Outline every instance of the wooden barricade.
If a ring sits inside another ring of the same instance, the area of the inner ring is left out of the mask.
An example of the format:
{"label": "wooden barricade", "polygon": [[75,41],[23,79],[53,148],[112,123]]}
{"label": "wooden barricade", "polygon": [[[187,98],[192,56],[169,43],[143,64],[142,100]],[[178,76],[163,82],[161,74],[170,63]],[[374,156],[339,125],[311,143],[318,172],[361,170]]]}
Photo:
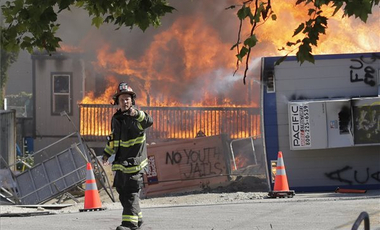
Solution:
{"label": "wooden barricade", "polygon": [[230,171],[230,152],[228,146],[228,139],[227,135],[217,135],[219,136],[203,137],[176,141],[151,145],[148,146],[148,172],[144,177],[145,186],[142,193],[147,197],[152,197],[161,196],[169,194],[186,192],[199,190],[221,186],[229,181],[228,175]]}

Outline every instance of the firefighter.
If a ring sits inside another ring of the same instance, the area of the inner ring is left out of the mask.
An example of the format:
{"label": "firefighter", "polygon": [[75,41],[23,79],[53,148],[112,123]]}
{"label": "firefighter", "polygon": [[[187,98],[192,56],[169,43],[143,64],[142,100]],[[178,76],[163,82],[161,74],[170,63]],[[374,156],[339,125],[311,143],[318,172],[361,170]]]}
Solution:
{"label": "firefighter", "polygon": [[112,170],[115,171],[114,186],[119,195],[119,199],[123,207],[122,218],[121,225],[115,230],[139,229],[142,224],[142,215],[140,207],[140,201],[139,194],[143,184],[143,176],[144,168],[148,165],[147,156],[146,137],[145,130],[153,124],[152,117],[146,113],[135,108],[136,93],[132,89],[127,83],[122,82],[118,85],[117,92],[113,95],[114,104],[118,106],[118,109],[113,116],[111,122],[111,135],[109,136],[107,144],[104,150],[103,159],[103,163],[106,163],[111,155],[115,154],[115,158],[112,164]]}

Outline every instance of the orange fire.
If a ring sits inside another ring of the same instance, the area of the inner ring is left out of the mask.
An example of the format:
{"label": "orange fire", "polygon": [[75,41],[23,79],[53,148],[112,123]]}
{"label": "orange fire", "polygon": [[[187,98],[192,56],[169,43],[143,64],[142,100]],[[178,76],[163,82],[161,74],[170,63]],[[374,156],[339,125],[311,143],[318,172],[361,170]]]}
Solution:
{"label": "orange fire", "polygon": [[[233,108],[215,107],[144,107],[143,109],[154,118],[154,126],[148,130],[148,136],[150,140],[178,139],[193,138],[203,136],[209,136],[225,134],[229,134],[230,138],[245,138],[260,135],[260,117],[258,108],[240,107]],[[81,134],[85,136],[104,136],[109,134],[110,130],[110,121],[112,116],[115,111],[115,107],[111,105],[100,105],[82,104],[80,107],[81,120],[80,129]]]}
{"label": "orange fire", "polygon": [[107,84],[106,89],[100,96],[96,97],[94,93],[94,91],[91,91],[84,97],[80,103],[81,104],[108,104],[112,103],[112,96],[115,94],[116,90],[116,86],[117,86],[119,82],[117,80],[114,76],[108,76],[107,80]]}
{"label": "orange fire", "polygon": [[[297,39],[291,37],[296,27],[309,18],[306,13],[309,6],[295,6],[293,0],[287,1],[279,1],[272,4],[273,9],[277,16],[277,21],[267,20],[264,25],[258,26],[256,32],[260,43],[252,51],[249,77],[252,81],[249,86],[243,85],[239,73],[235,77],[231,77],[236,65],[235,50],[231,51],[230,48],[236,39],[238,20],[233,11],[222,11],[235,22],[225,26],[213,27],[206,21],[209,15],[179,16],[168,29],[154,35],[151,42],[142,47],[145,51],[141,56],[132,58],[132,53],[128,53],[128,47],[118,47],[113,44],[104,43],[97,49],[97,61],[93,63],[96,70],[106,77],[111,75],[118,76],[119,81],[126,80],[138,94],[138,103],[143,106],[147,105],[154,106],[252,106],[257,107],[259,86],[253,81],[259,79],[259,66],[258,59],[263,56],[287,55],[287,51],[279,51],[278,49],[285,46],[286,42]],[[363,52],[379,51],[380,47],[379,37],[380,29],[378,22],[380,18],[379,12],[374,9],[374,13],[365,24],[354,18],[342,18],[342,12],[338,12],[335,16],[329,19],[328,24],[327,34],[320,37],[319,45],[313,49],[314,54]],[[92,98],[91,103],[104,103],[105,94],[95,97],[93,92],[89,92],[85,100],[89,97]],[[114,92],[117,85],[114,81],[109,83],[103,92]],[[222,39],[221,34],[227,32],[234,35],[227,41]],[[332,9],[325,8],[324,13],[328,18],[333,13]],[[250,30],[249,26],[245,26],[242,35],[247,35]],[[90,103],[82,100],[80,103]],[[244,70],[242,65],[239,70]]]}
{"label": "orange fire", "polygon": [[60,43],[60,51],[70,53],[76,52],[77,53],[81,53],[85,51],[81,48],[75,46],[69,45],[62,43]]}
{"label": "orange fire", "polygon": [[234,160],[231,161],[231,168],[234,170],[236,170],[244,168],[250,165],[254,165],[256,163],[253,163],[252,159],[249,158],[248,155],[240,154],[239,155],[234,157]]}
{"label": "orange fire", "polygon": [[239,169],[244,167],[247,161],[248,160],[243,157],[245,156],[239,156],[241,157],[236,157],[235,160],[236,169]]}
{"label": "orange fire", "polygon": [[[110,44],[104,44],[97,50],[97,61],[94,65],[96,70],[107,76],[111,74],[119,76],[119,81],[123,80],[128,82],[137,93],[139,105],[144,106],[148,105],[153,106],[257,106],[257,100],[250,100],[258,96],[257,92],[253,92],[253,83],[243,86],[239,78],[231,76],[235,67],[235,59],[234,54],[224,48],[230,46],[230,42],[223,42],[219,40],[217,31],[210,27],[204,28],[206,23],[201,19],[195,19],[188,17],[179,19],[167,30],[154,36],[153,40],[146,49],[145,53],[138,59],[129,58],[127,52],[120,48],[113,49]],[[92,100],[95,104],[104,103],[104,95],[97,97],[100,101]],[[112,89],[105,89],[105,91],[115,91],[117,84],[108,84]],[[95,99],[92,92],[87,96]],[[171,47],[177,50],[174,53]],[[255,91],[259,90],[257,86]]]}
{"label": "orange fire", "polygon": [[[264,25],[258,26],[256,31],[259,43],[252,51],[247,85],[243,85],[241,76],[244,69],[243,63],[235,77],[232,75],[236,67],[236,50],[229,50],[237,38],[238,20],[235,12],[223,10],[228,4],[219,12],[230,18],[228,23],[220,24],[216,27],[212,25],[209,14],[196,13],[192,16],[178,16],[169,27],[157,33],[146,42],[142,39],[140,44],[118,45],[105,42],[97,48],[96,55],[97,60],[92,63],[96,72],[105,78],[107,83],[102,92],[89,91],[79,104],[109,104],[119,82],[124,81],[128,82],[137,94],[137,105],[142,106],[173,107],[249,107],[257,108],[259,104],[259,94],[260,90],[258,82],[261,57],[285,55],[287,51],[277,50],[285,45],[287,41],[294,41],[292,37],[295,28],[307,19],[307,6],[295,6],[293,0],[273,2],[273,9],[277,16],[277,21],[268,20]],[[327,34],[320,37],[319,46],[312,49],[315,54],[365,52],[380,51],[379,35],[380,31],[379,25],[380,15],[377,9],[365,24],[354,18],[341,18],[342,13],[338,12],[334,17],[329,19],[328,24]],[[219,134],[207,128],[202,128],[189,125],[192,134],[185,134],[180,130],[172,130],[169,125],[170,138],[182,137],[191,138],[200,130],[209,135]],[[168,119],[167,115],[157,114],[165,119],[155,121],[156,125],[164,126]],[[234,137],[245,137],[251,133],[245,130],[238,130]],[[140,48],[141,54],[137,55],[131,51],[135,46]],[[203,6],[211,4],[207,1],[192,2]],[[247,25],[243,30],[242,36],[246,36],[250,29]],[[325,9],[325,15],[329,18],[333,11]],[[204,113],[200,119],[201,121],[210,114]],[[217,124],[222,124],[221,120],[214,120]],[[81,132],[89,134],[84,127]],[[206,123],[201,125],[203,127],[207,127]],[[104,133],[108,131],[101,131],[97,133]]]}
{"label": "orange fire", "polygon": [[[380,30],[380,13],[378,7],[373,9],[373,14],[369,16],[367,24],[353,17],[350,18],[346,17],[342,18],[343,14],[342,10],[338,11],[335,16],[331,17],[333,13],[333,8],[323,7],[323,15],[329,18],[328,23],[328,27],[325,35],[320,36],[318,43],[318,47],[313,47],[313,54],[357,53],[366,52],[375,52],[380,50],[380,42],[379,38]],[[268,20],[264,25],[257,27],[258,38],[261,43],[256,50],[256,56],[270,56],[285,55],[289,51],[278,51],[279,48],[286,46],[286,42],[291,41],[295,41],[303,35],[299,33],[298,37],[292,38],[294,31],[300,23],[305,22],[309,17],[306,13],[310,6],[299,5],[295,6],[295,1],[288,0],[286,1],[278,1],[272,4],[273,9],[277,16],[277,21]],[[296,55],[295,52],[291,54]]]}

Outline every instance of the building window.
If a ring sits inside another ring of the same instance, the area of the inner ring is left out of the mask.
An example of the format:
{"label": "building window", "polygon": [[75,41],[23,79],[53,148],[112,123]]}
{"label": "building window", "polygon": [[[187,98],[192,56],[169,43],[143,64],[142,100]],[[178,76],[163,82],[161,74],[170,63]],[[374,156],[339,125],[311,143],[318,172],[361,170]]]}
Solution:
{"label": "building window", "polygon": [[71,92],[72,91],[71,86],[71,74],[52,74],[52,114],[55,115],[60,115],[65,110],[67,114],[72,114]]}

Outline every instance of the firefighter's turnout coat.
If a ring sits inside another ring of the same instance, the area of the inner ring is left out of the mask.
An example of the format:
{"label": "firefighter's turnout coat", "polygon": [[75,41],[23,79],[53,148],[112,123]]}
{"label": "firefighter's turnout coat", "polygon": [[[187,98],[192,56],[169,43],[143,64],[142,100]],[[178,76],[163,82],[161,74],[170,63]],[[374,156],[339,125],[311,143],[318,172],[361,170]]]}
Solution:
{"label": "firefighter's turnout coat", "polygon": [[112,116],[111,127],[112,132],[108,139],[109,139],[103,152],[109,156],[116,154],[113,162],[112,171],[120,171],[124,173],[131,174],[142,172],[144,168],[148,164],[147,159],[146,138],[145,129],[153,125],[153,118],[143,111],[137,111],[137,115],[133,117],[123,113],[120,109]]}

